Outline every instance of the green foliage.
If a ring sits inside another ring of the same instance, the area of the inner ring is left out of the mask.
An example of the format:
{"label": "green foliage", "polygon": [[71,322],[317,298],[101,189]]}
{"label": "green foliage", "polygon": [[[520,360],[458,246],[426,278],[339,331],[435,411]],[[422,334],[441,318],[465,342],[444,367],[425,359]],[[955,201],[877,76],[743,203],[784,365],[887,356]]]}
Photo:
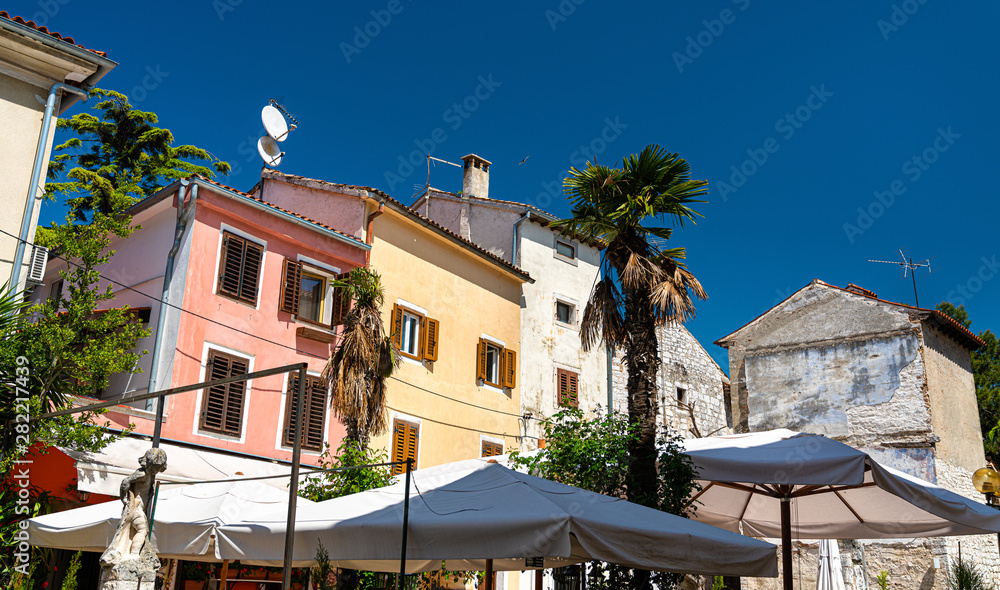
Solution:
{"label": "green foliage", "polygon": [[987,576],[982,573],[975,565],[959,559],[953,565],[948,574],[948,586],[950,590],[992,590],[993,586],[989,582]]}
{"label": "green foliage", "polygon": [[209,579],[214,573],[215,569],[215,565],[211,563],[184,561],[181,566],[183,578],[190,581],[204,581]]}
{"label": "green foliage", "polygon": [[27,590],[35,587],[39,577],[44,578],[48,568],[38,566],[45,563],[52,551],[35,547],[30,548],[28,552],[29,560],[27,564],[17,558],[16,552],[20,551],[19,543],[23,540],[17,537],[24,534],[19,524],[26,519],[49,513],[51,509],[51,494],[33,485],[28,488],[29,496],[26,502],[17,500],[20,487],[13,479],[6,478],[0,482],[0,545],[4,549],[0,556],[0,588],[11,588],[17,590]]}
{"label": "green foliage", "polygon": [[324,469],[344,469],[340,471],[327,471],[317,476],[305,478],[298,494],[313,501],[320,501],[387,486],[394,481],[389,466],[367,467],[369,465],[388,462],[385,451],[373,449],[345,438],[338,447],[336,456],[330,456],[330,448],[327,444],[319,462],[319,468]]}
{"label": "green foliage", "polygon": [[[628,466],[630,462],[630,444],[639,437],[639,427],[618,414],[602,415],[593,419],[585,419],[580,409],[568,408],[556,413],[544,427],[545,448],[530,456],[525,456],[515,451],[511,454],[510,463],[514,468],[526,468],[534,475],[592,491],[618,497],[625,496],[633,480]],[[695,470],[688,456],[681,451],[679,436],[662,430],[657,444],[656,485],[652,492],[636,494],[641,503],[677,515],[692,515],[696,509],[690,498],[698,488]],[[628,568],[596,561],[589,563],[587,571],[588,587],[594,590],[608,590],[643,586],[645,578]],[[661,590],[676,587],[681,577],[675,574],[653,573],[651,578]]]}
{"label": "green foliage", "polygon": [[62,590],[77,590],[78,584],[77,576],[81,565],[82,550],[74,554],[68,566],[62,585]]}
{"label": "green foliage", "polygon": [[879,586],[880,590],[887,590],[888,584],[888,578],[889,572],[886,570],[881,570],[876,577],[876,581]]}
{"label": "green foliage", "polygon": [[712,590],[725,590],[725,585],[723,576],[714,576],[713,579]]}
{"label": "green foliage", "polygon": [[[165,184],[195,174],[210,178],[216,173],[227,174],[230,170],[229,164],[218,160],[207,151],[190,145],[172,146],[174,139],[171,131],[154,126],[159,120],[154,113],[133,110],[125,95],[110,90],[92,89],[89,95],[102,99],[88,112],[78,114],[67,120],[58,120],[58,129],[77,135],[57,147],[49,166],[49,177],[54,180],[65,174],[64,181],[47,184],[47,195],[66,197],[77,220],[83,221],[91,211],[111,214],[121,210],[116,200],[124,196],[134,201],[144,199]],[[197,163],[207,162],[208,166]]]}
{"label": "green foliage", "polygon": [[335,584],[333,574],[333,569],[330,563],[328,552],[320,541],[317,548],[316,555],[317,566],[313,568],[311,574],[313,587],[317,590],[335,590]]}
{"label": "green foliage", "polygon": [[[985,346],[971,353],[973,372],[985,453],[988,459],[993,462],[1000,460],[1000,341],[994,333],[988,329],[979,332],[978,336],[985,342]],[[972,324],[963,305],[957,307],[947,302],[942,302],[936,308],[970,329]]]}

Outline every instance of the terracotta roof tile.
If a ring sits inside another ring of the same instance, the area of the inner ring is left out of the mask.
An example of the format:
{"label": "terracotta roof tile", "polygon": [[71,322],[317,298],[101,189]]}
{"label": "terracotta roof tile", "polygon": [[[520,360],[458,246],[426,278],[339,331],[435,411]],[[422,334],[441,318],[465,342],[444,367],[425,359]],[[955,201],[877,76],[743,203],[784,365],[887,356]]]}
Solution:
{"label": "terracotta roof tile", "polygon": [[106,52],[96,50],[88,48],[82,45],[76,44],[74,38],[62,35],[57,32],[48,30],[47,27],[38,25],[33,21],[29,21],[19,16],[12,16],[6,11],[0,10],[0,17],[31,28],[55,38],[105,58],[107,58]]}
{"label": "terracotta roof tile", "polygon": [[502,266],[531,281],[530,275],[525,271],[458,234],[443,226],[435,221],[420,214],[409,207],[380,190],[375,188],[364,186],[340,184],[281,172],[273,170],[267,170],[268,175],[272,177],[281,176],[287,178],[320,183],[334,187],[340,187],[348,189],[370,192],[389,202],[409,216],[419,219],[425,223],[473,248],[482,254],[494,260]]}

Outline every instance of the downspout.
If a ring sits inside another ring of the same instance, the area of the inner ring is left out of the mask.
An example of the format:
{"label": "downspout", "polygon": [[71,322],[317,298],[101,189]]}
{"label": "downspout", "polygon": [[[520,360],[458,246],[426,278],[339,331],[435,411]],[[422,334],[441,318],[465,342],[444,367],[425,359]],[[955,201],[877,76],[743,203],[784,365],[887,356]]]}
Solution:
{"label": "downspout", "polygon": [[11,287],[16,291],[19,284],[20,276],[25,250],[31,228],[35,202],[39,198],[38,187],[47,150],[51,121],[59,91],[76,94],[86,101],[89,95],[85,90],[63,83],[55,83],[50,88],[43,117],[42,127],[36,152],[36,156],[31,175],[28,191],[25,213],[22,224],[14,258],[12,262],[12,273],[10,283]]}
{"label": "downspout", "polygon": [[[186,179],[181,179],[178,191],[176,208],[177,212],[177,218],[174,242],[168,254],[162,289],[161,301],[158,314],[157,331],[151,358],[151,373],[147,392],[157,391],[158,385],[158,368],[166,332],[165,325],[174,265],[175,257],[180,248],[183,236],[190,218],[193,214],[198,194],[198,184],[192,184],[190,188],[190,199],[185,207],[185,190],[191,182]],[[160,439],[165,399],[161,397],[156,400],[156,417],[154,425],[153,448],[158,448]]]}
{"label": "downspout", "polygon": [[519,250],[518,246],[519,242],[519,225],[524,221],[530,217],[530,211],[526,210],[522,216],[513,225],[513,232],[511,258],[511,264],[518,267],[518,258]]}
{"label": "downspout", "polygon": [[613,361],[614,357],[612,348],[606,348],[607,362],[608,409],[608,413],[609,417],[613,413],[614,409],[613,384]]}
{"label": "downspout", "polygon": [[[369,214],[366,221],[366,228],[365,243],[370,246],[372,245],[374,236],[374,220],[384,212],[384,202],[379,202],[378,209]],[[369,269],[370,263],[371,249],[366,251],[366,258],[365,267]]]}

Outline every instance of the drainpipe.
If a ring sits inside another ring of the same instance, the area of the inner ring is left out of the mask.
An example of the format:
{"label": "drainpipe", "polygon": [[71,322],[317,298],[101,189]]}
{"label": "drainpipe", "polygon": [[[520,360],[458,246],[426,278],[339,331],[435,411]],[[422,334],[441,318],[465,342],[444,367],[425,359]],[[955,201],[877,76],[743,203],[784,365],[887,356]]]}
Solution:
{"label": "drainpipe", "polygon": [[[384,212],[384,202],[379,202],[378,209],[374,211],[367,217],[365,241],[367,245],[372,246],[374,235],[374,220]],[[369,269],[370,263],[371,250],[369,249],[366,253],[366,260],[365,267]]]}
{"label": "drainpipe", "polygon": [[[180,248],[182,238],[188,223],[193,216],[198,193],[198,184],[192,184],[190,188],[190,199],[185,207],[185,190],[191,182],[186,179],[181,179],[178,191],[176,208],[177,212],[177,219],[174,242],[168,255],[164,276],[161,300],[158,316],[157,331],[151,359],[151,373],[147,392],[157,391],[158,385],[158,367],[166,332],[165,325],[175,257]],[[158,449],[160,440],[165,398],[161,396],[156,401],[156,415],[152,447]]]}
{"label": "drainpipe", "polygon": [[608,409],[608,414],[609,416],[614,412],[613,381],[613,362],[614,356],[612,348],[606,348],[607,362]]}
{"label": "drainpipe", "polygon": [[38,198],[38,187],[47,150],[52,116],[59,91],[79,95],[85,102],[90,95],[85,90],[62,83],[55,83],[50,88],[43,117],[42,127],[36,152],[36,156],[30,179],[25,212],[13,261],[10,285],[14,290],[18,288],[25,250],[31,228],[35,202]]}
{"label": "drainpipe", "polygon": [[530,211],[526,210],[522,216],[513,225],[513,236],[511,264],[518,267],[518,256],[519,250],[518,246],[519,240],[519,225],[524,221],[530,217]]}

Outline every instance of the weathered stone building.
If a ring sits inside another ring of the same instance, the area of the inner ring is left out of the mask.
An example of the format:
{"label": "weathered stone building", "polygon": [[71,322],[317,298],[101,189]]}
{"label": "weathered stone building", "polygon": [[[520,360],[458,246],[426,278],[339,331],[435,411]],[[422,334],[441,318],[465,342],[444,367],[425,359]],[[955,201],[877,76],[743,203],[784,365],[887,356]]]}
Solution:
{"label": "weathered stone building", "polygon": [[[659,395],[659,421],[686,438],[728,434],[732,433],[732,416],[728,404],[729,379],[696,339],[681,323],[669,323],[656,328],[661,364],[657,375]],[[613,366],[613,391],[614,407],[616,411],[627,413],[627,371],[620,350],[615,355]]]}
{"label": "weathered stone building", "polygon": [[[822,434],[868,452],[878,461],[977,500],[983,499],[972,486],[971,474],[985,463],[969,352],[984,344],[974,334],[940,312],[881,300],[872,292],[850,284],[846,289],[815,280],[774,307],[716,343],[728,349],[732,384],[731,410],[736,432],[760,431],[779,427]],[[874,585],[874,575],[888,569],[893,586],[901,588],[946,588],[948,562],[957,557],[959,541],[964,559],[971,559],[995,581],[1000,570],[995,536],[983,536],[852,543],[840,542],[846,578],[857,588],[864,588],[865,573]]]}

